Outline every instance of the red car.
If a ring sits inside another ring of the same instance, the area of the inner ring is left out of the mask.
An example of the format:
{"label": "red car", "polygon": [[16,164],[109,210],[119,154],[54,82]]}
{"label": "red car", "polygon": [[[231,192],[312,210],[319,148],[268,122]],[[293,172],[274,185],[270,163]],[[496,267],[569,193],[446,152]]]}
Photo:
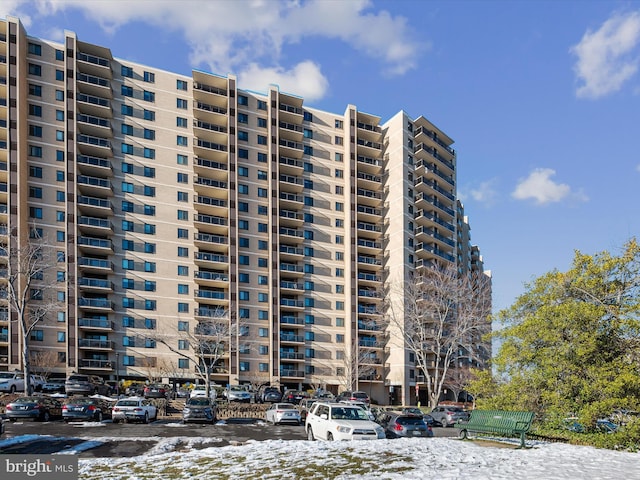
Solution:
{"label": "red car", "polygon": [[284,403],[298,404],[304,399],[309,398],[309,395],[303,391],[291,390],[286,392],[283,396],[281,401]]}

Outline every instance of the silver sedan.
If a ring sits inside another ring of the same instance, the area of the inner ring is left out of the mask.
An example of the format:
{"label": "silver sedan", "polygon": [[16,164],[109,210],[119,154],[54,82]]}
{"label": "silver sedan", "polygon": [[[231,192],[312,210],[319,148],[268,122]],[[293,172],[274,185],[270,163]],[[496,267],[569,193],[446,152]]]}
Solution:
{"label": "silver sedan", "polygon": [[266,411],[266,421],[273,424],[290,423],[301,424],[301,418],[299,410],[293,404],[285,403],[273,403]]}

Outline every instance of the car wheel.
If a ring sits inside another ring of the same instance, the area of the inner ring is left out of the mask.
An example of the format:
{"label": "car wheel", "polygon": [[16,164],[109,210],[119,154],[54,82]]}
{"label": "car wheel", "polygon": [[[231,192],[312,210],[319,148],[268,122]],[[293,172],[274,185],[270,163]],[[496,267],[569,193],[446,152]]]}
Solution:
{"label": "car wheel", "polygon": [[330,432],[328,432],[327,436],[327,440],[329,441],[333,441],[334,439],[333,434]]}
{"label": "car wheel", "polygon": [[459,435],[459,439],[463,440],[467,439],[468,435],[468,434],[467,430],[463,429],[464,430],[460,430]]}
{"label": "car wheel", "polygon": [[148,424],[149,422],[149,416],[148,412],[145,412],[144,418],[143,421],[144,424]]}
{"label": "car wheel", "polygon": [[15,418],[11,418],[9,419],[11,423],[16,422],[17,419]]}
{"label": "car wheel", "polygon": [[47,411],[45,411],[42,415],[41,420],[44,422],[49,422],[50,420],[50,413]]}
{"label": "car wheel", "polygon": [[103,413],[100,411],[98,411],[95,415],[95,421],[100,422],[102,422],[103,418]]}
{"label": "car wheel", "polygon": [[311,427],[309,426],[307,429],[307,437],[308,441],[314,441],[316,440]]}
{"label": "car wheel", "polygon": [[13,384],[10,388],[10,393],[15,394],[16,390],[16,386],[14,385]]}

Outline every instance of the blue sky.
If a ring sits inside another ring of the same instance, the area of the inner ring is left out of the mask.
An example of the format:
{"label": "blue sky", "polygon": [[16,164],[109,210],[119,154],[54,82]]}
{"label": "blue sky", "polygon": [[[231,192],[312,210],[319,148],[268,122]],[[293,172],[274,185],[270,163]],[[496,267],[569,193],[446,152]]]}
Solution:
{"label": "blue sky", "polygon": [[19,15],[31,35],[59,41],[65,29],[76,32],[80,40],[109,47],[117,57],[189,75],[193,68],[221,74],[236,73],[241,87],[264,92],[270,83],[278,84],[283,91],[303,96],[307,105],[341,114],[349,103],[386,120],[402,109],[415,118],[423,114],[455,140],[458,166],[458,191],[470,220],[472,241],[480,246],[486,268],[493,272],[495,310],[510,306],[524,290],[524,283],[553,269],[567,270],[576,250],[590,254],[605,250],[616,252],[630,237],[639,236],[640,172],[640,1],[480,1],[367,1],[363,0],[287,1],[210,1],[128,0],[36,1],[2,0],[0,16]]}

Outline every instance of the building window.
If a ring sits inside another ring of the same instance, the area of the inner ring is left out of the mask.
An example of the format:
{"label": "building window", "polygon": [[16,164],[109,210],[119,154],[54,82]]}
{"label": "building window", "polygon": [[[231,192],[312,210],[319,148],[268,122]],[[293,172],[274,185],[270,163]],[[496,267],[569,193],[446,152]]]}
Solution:
{"label": "building window", "polygon": [[241,148],[239,149],[238,150],[238,158],[243,159],[248,159],[249,157],[249,151],[246,149]]}
{"label": "building window", "polygon": [[178,173],[177,176],[177,182],[180,183],[188,183],[188,174],[184,173]]}
{"label": "building window", "polygon": [[249,265],[250,263],[250,257],[247,255],[239,255],[238,258],[238,264],[243,265]]}
{"label": "building window", "polygon": [[187,128],[188,126],[188,122],[187,118],[179,117],[177,117],[176,122],[176,126],[182,128]]}
{"label": "building window", "polygon": [[259,332],[259,337],[261,337],[265,338],[269,336],[269,330],[266,328],[259,328],[258,334]]}
{"label": "building window", "polygon": [[188,87],[188,83],[186,81],[182,80],[177,80],[177,82],[176,86],[178,90],[187,91]]}
{"label": "building window", "polygon": [[237,119],[238,117],[238,123],[242,123],[247,124],[248,122],[248,115],[244,113],[238,113]]}
{"label": "building window", "polygon": [[143,76],[145,82],[154,83],[155,81],[155,74],[151,72],[144,71]]}
{"label": "building window", "polygon": [[143,93],[143,99],[146,101],[150,102],[154,102],[155,100],[155,94],[154,92],[146,91],[146,89]]}
{"label": "building window", "polygon": [[258,135],[257,138],[257,143],[260,145],[267,145],[267,137],[262,135]]}
{"label": "building window", "polygon": [[144,119],[148,121],[155,121],[155,112],[153,111],[148,110],[144,109],[143,114]]}
{"label": "building window", "polygon": [[248,177],[249,171],[247,167],[238,167],[238,176],[247,177]]}
{"label": "building window", "polygon": [[41,73],[42,69],[40,65],[34,64],[29,63],[28,67],[28,71],[30,75],[39,76],[41,76]]}
{"label": "building window", "polygon": [[188,101],[185,99],[178,98],[177,101],[177,108],[180,109],[188,109]]}
{"label": "building window", "polygon": [[178,265],[177,270],[177,275],[180,276],[188,276],[189,274],[189,268],[188,266]]}
{"label": "building window", "polygon": [[244,131],[238,131],[238,140],[241,141],[248,141],[249,139],[248,132]]}
{"label": "building window", "polygon": [[241,372],[246,372],[250,371],[250,362],[245,361],[241,361],[239,364],[239,368]]}
{"label": "building window", "polygon": [[177,136],[177,145],[182,146],[188,146],[188,140],[186,136]]}
{"label": "building window", "polygon": [[188,212],[184,210],[178,210],[177,213],[177,219],[180,220],[188,220]]}
{"label": "building window", "polygon": [[268,190],[264,188],[258,188],[258,197],[263,198],[267,198],[268,194]]}
{"label": "building window", "polygon": [[188,229],[179,228],[177,231],[177,238],[189,238]]}
{"label": "building window", "polygon": [[248,104],[248,97],[244,95],[238,95],[238,105],[242,105],[247,106]]}
{"label": "building window", "polygon": [[189,359],[181,358],[179,358],[178,361],[178,368],[181,369],[187,370],[190,368],[189,363]]}
{"label": "building window", "polygon": [[250,293],[247,291],[239,291],[238,297],[239,295],[239,300],[245,301],[249,301],[250,297]]}
{"label": "building window", "polygon": [[189,255],[189,248],[187,247],[178,247],[178,257],[188,257]]}

